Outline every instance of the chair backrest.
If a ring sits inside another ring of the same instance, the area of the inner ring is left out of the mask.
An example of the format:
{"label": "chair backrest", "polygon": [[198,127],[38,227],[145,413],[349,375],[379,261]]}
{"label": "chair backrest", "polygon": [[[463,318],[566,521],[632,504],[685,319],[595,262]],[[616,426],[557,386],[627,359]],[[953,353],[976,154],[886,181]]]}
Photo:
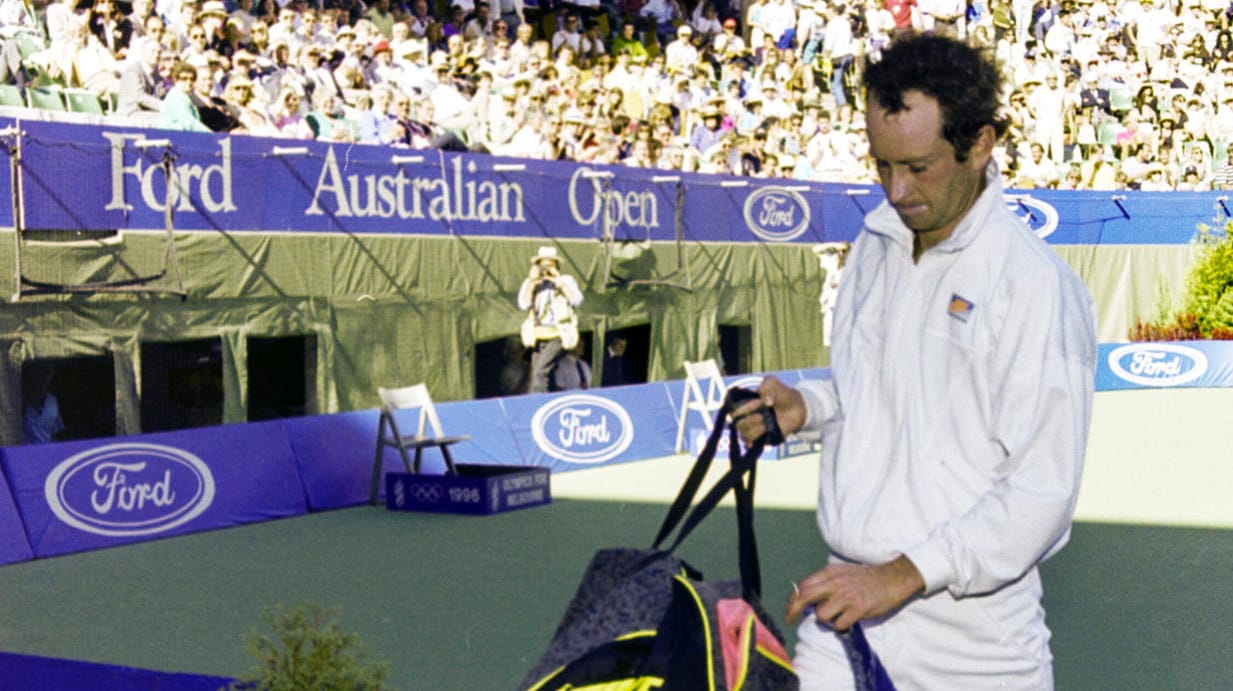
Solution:
{"label": "chair backrest", "polygon": [[25,107],[24,98],[20,87],[14,84],[0,83],[0,105],[6,106]]}
{"label": "chair backrest", "polygon": [[24,61],[34,54],[48,48],[47,43],[40,36],[36,36],[26,32],[20,32],[15,37],[17,42],[20,58]]}
{"label": "chair backrest", "polygon": [[[704,361],[696,362],[685,361],[686,378],[679,418],[675,450],[679,453],[684,447],[686,426],[691,411],[695,411],[703,418],[703,422],[708,432],[712,429],[714,416],[722,407],[726,391],[718,365],[712,358]],[[702,390],[705,382],[706,390]]]}
{"label": "chair backrest", "polygon": [[[721,373],[715,360],[710,359],[703,361],[695,362],[685,361],[687,393],[690,407],[709,413],[718,411],[722,406],[725,392],[725,388]],[[705,392],[703,388],[704,382],[706,387]]]}
{"label": "chair backrest", "polygon": [[416,435],[420,437],[430,436],[435,437],[443,436],[442,428],[431,397],[425,384],[421,383],[412,386],[388,389],[383,387],[378,387],[378,393],[383,410],[392,416],[395,411],[406,410],[418,412],[417,430]]}
{"label": "chair backrest", "polygon": [[52,111],[65,111],[66,109],[62,93],[58,90],[41,87],[27,87],[26,92],[29,107],[42,109]]}
{"label": "chair backrest", "polygon": [[1134,96],[1129,86],[1117,85],[1112,87],[1108,90],[1110,105],[1110,110],[1119,114],[1124,113],[1134,108]]}
{"label": "chair backrest", "polygon": [[97,95],[89,91],[82,89],[69,89],[64,91],[67,100],[68,110],[73,112],[88,113],[101,115],[105,113],[102,99]]}

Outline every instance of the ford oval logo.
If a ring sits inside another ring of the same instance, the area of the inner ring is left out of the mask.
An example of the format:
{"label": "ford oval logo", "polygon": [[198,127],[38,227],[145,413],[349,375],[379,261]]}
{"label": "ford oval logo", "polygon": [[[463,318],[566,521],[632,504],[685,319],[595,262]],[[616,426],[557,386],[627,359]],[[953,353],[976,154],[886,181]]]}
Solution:
{"label": "ford oval logo", "polygon": [[808,227],[810,220],[810,209],[804,197],[797,191],[785,187],[767,186],[758,189],[749,195],[745,202],[743,211],[746,224],[754,234],[765,240],[773,242],[787,242],[800,236]]}
{"label": "ford oval logo", "polygon": [[1208,367],[1207,358],[1201,351],[1181,345],[1157,343],[1136,343],[1116,348],[1109,353],[1107,361],[1110,368],[1117,377],[1132,383],[1153,387],[1179,386],[1196,380],[1204,374]]}
{"label": "ford oval logo", "polygon": [[214,479],[208,467],[199,457],[175,447],[146,443],[117,443],[91,449],[70,457],[55,467],[44,482],[45,497],[53,513],[64,522],[85,532],[112,537],[148,536],[169,531],[197,517],[212,504],[215,493]]}
{"label": "ford oval logo", "polygon": [[626,450],[633,441],[634,434],[632,422],[626,410],[615,402],[594,395],[572,394],[554,400],[540,407],[533,416],[531,423],[533,437],[539,448],[552,457],[571,463],[592,464],[602,463],[614,458]]}
{"label": "ford oval logo", "polygon": [[1006,202],[1011,211],[1031,230],[1039,237],[1043,239],[1050,235],[1058,228],[1059,220],[1059,215],[1057,211],[1051,204],[1027,195],[1013,195],[1007,194]]}

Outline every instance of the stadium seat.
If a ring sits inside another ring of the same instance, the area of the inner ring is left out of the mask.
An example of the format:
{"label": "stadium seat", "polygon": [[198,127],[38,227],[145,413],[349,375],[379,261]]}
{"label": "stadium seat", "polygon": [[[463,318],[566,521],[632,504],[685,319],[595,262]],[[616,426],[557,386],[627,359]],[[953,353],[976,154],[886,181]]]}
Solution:
{"label": "stadium seat", "polygon": [[697,362],[685,361],[686,378],[678,423],[678,430],[675,449],[678,454],[685,449],[685,430],[691,410],[701,416],[708,432],[712,429],[714,417],[723,405],[726,389],[716,361],[712,359],[703,361]]}
{"label": "stadium seat", "polygon": [[1217,168],[1227,160],[1229,153],[1229,143],[1227,139],[1223,137],[1214,137],[1212,141],[1213,147],[1212,155],[1211,159],[1213,168]]}
{"label": "stadium seat", "polygon": [[82,89],[68,89],[63,92],[67,102],[68,110],[72,112],[87,113],[102,115],[105,113],[103,101],[100,97],[93,93]]}
{"label": "stadium seat", "polygon": [[1098,131],[1098,142],[1108,150],[1117,145],[1117,138],[1121,127],[1119,123],[1112,121],[1108,121],[1100,124]]}
{"label": "stadium seat", "polygon": [[7,106],[24,107],[25,103],[21,88],[13,84],[0,84],[0,105]]}
{"label": "stadium seat", "polygon": [[1122,85],[1118,85],[1108,89],[1110,104],[1110,110],[1119,115],[1120,115],[1134,108],[1133,94],[1129,86]]}
{"label": "stadium seat", "polygon": [[[445,436],[430,395],[424,383],[407,387],[388,389],[382,387],[378,389],[381,408],[372,478],[370,502],[376,504],[378,495],[385,452],[388,447],[397,448],[407,472],[420,473],[423,448],[436,447],[440,449],[444,459],[447,473],[457,474],[449,450],[450,445],[471,439],[469,435]],[[412,424],[416,432],[413,436],[403,435],[397,419],[404,411],[414,417]],[[408,450],[414,450],[414,459],[409,455]]]}
{"label": "stadium seat", "polygon": [[66,107],[63,94],[59,89],[44,87],[28,87],[26,91],[27,105],[32,108],[37,108],[50,111],[65,111]]}
{"label": "stadium seat", "polygon": [[23,62],[24,62],[32,55],[46,48],[46,44],[41,37],[23,31],[17,34],[15,38],[17,42],[20,56]]}

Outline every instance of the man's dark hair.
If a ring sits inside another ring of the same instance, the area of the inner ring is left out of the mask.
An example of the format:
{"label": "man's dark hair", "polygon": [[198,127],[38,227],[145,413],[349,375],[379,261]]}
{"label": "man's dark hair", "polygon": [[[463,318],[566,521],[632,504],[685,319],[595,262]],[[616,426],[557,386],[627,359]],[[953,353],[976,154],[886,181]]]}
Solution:
{"label": "man's dark hair", "polygon": [[955,149],[957,161],[965,160],[981,129],[986,125],[993,126],[997,137],[1001,138],[1007,130],[1008,121],[1000,111],[1001,76],[995,62],[989,53],[947,37],[930,34],[905,34],[896,37],[882,53],[880,60],[867,59],[864,80],[868,95],[889,112],[894,113],[904,110],[903,95],[910,90],[918,90],[938,101],[943,117],[943,136]]}

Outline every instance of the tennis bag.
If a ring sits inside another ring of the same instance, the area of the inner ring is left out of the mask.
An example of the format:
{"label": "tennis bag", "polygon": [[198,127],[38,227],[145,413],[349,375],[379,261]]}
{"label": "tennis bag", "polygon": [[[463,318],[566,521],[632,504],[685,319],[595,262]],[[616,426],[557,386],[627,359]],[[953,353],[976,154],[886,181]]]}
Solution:
{"label": "tennis bag", "polygon": [[[670,508],[651,549],[603,549],[595,554],[546,652],[518,687],[522,691],[640,691],[650,689],[688,691],[780,691],[798,689],[798,682],[784,647],[784,638],[760,604],[760,570],[753,527],[753,496],[756,462],[766,442],[760,439],[743,454],[735,429],[726,423],[728,411],[737,404],[730,395],[717,417],[708,441]],[[698,571],[672,553],[730,490],[735,493],[741,581],[707,582]],[[725,431],[729,433],[730,469],[698,503],[689,510]],[[680,530],[667,549],[659,548],[680,523]]]}

